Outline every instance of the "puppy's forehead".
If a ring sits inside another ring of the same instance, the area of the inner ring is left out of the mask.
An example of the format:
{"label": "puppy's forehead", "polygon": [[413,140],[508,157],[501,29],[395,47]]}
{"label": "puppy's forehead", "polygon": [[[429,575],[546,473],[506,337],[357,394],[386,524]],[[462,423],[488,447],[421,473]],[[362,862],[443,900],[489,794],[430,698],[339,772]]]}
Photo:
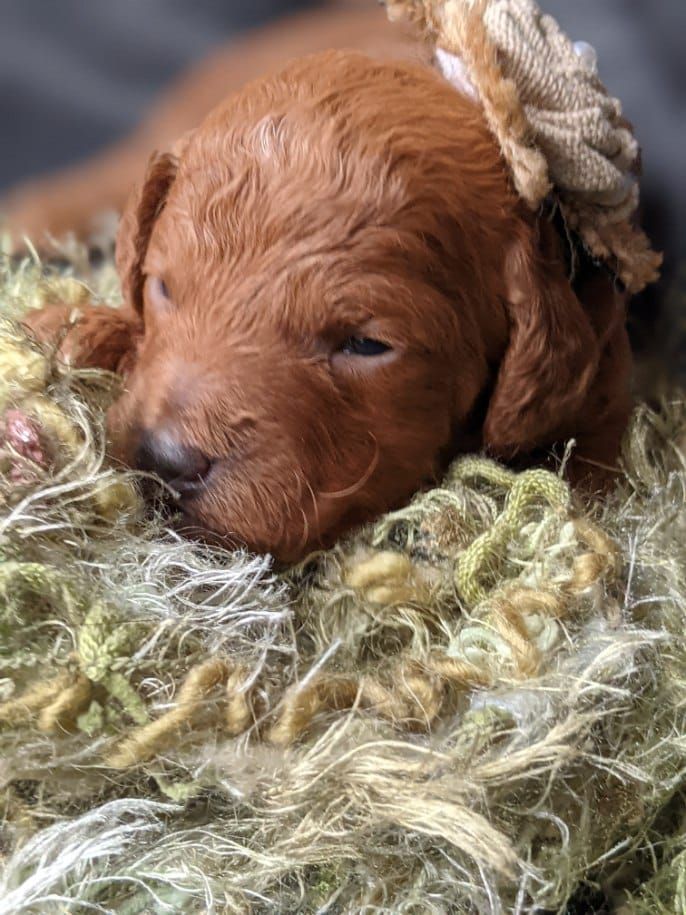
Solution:
{"label": "puppy's forehead", "polygon": [[[339,242],[362,223],[394,222],[404,206],[425,194],[427,175],[430,182],[447,163],[465,161],[469,169],[490,166],[480,146],[492,143],[480,111],[429,67],[405,62],[379,62],[355,52],[329,52],[297,61],[278,74],[253,83],[227,99],[196,130],[183,152],[169,204],[178,209],[179,225],[196,226],[198,243],[243,235],[255,247],[268,246],[287,236],[296,239],[327,231],[331,242]],[[448,119],[458,130],[446,133]],[[474,149],[472,142],[476,133],[481,139]]]}
{"label": "puppy's forehead", "polygon": [[[402,282],[411,275],[410,257],[422,247],[423,240],[444,232],[444,214],[463,219],[472,249],[498,246],[478,236],[489,221],[482,202],[486,195],[498,220],[506,205],[507,186],[497,149],[478,107],[428,67],[402,62],[379,62],[355,52],[330,52],[293,63],[279,74],[250,85],[215,110],[192,136],[181,156],[177,177],[151,240],[148,262],[151,269],[183,269],[188,299],[209,294],[213,301],[272,301],[279,309],[289,297],[296,301],[299,289],[307,289],[309,298],[325,297],[330,305],[363,299],[365,295],[347,294],[352,276],[365,286]],[[382,296],[390,309],[393,297]]]}
{"label": "puppy's forehead", "polygon": [[[181,161],[181,173],[192,177],[199,191],[221,192],[221,186],[240,180],[248,170],[261,177],[272,194],[277,190],[280,177],[290,183],[300,175],[302,183],[320,180],[340,183],[366,172],[369,181],[374,179],[389,190],[408,168],[409,160],[426,159],[442,149],[447,118],[481,134],[482,138],[489,136],[481,112],[472,101],[454,90],[443,77],[428,66],[401,61],[378,61],[357,52],[322,52],[291,64],[279,73],[255,82],[230,97],[210,114],[189,142]],[[469,157],[469,144],[457,145],[452,155]],[[385,188],[374,188],[376,195]]]}

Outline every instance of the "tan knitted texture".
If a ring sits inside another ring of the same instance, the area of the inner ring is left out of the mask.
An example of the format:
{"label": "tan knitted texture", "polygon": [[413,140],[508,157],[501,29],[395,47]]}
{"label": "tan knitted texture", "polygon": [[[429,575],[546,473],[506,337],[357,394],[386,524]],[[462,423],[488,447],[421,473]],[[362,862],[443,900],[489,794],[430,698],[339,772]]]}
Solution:
{"label": "tan knitted texture", "polygon": [[636,292],[657,278],[662,257],[651,249],[648,239],[631,221],[639,202],[638,171],[640,149],[629,124],[623,119],[620,101],[610,96],[599,78],[593,58],[579,53],[551,16],[543,14],[533,0],[387,0],[390,18],[407,18],[419,25],[432,45],[443,48],[461,58],[478,93],[489,126],[497,138],[517,191],[531,208],[536,210],[551,191],[556,197],[569,227],[577,232],[592,255],[609,262],[630,291]]}

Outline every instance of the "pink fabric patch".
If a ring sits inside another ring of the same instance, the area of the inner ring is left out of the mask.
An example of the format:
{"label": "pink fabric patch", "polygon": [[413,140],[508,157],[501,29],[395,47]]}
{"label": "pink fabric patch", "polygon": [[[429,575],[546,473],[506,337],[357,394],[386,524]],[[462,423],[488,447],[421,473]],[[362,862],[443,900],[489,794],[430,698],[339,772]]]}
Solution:
{"label": "pink fabric patch", "polygon": [[[17,409],[11,409],[6,412],[2,439],[5,444],[9,445],[15,454],[44,468],[47,466],[47,458],[40,437],[40,426],[36,421]],[[10,479],[16,483],[23,483],[28,482],[26,473],[27,469],[22,462],[15,462],[10,468]]]}

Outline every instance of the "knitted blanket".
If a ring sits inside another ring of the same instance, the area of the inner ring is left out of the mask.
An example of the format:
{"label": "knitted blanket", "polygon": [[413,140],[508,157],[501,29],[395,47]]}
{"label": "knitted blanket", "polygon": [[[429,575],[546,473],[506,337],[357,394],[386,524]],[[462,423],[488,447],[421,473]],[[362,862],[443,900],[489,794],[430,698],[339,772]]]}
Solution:
{"label": "knitted blanket", "polygon": [[534,468],[517,474],[477,454],[455,461],[439,487],[282,575],[271,569],[269,558],[209,549],[180,539],[139,498],[134,474],[107,465],[102,418],[117,381],[105,373],[69,370],[30,343],[12,320],[49,299],[119,301],[112,264],[93,269],[76,249],[67,270],[52,274],[33,261],[2,265],[0,355],[0,801],[2,811],[0,913],[342,912],[467,912],[601,911],[604,899],[635,913],[684,911],[686,847],[682,826],[686,760],[686,645],[683,634],[686,585],[686,403],[679,396],[636,410],[623,452],[624,478],[603,502],[584,504],[556,473]]}

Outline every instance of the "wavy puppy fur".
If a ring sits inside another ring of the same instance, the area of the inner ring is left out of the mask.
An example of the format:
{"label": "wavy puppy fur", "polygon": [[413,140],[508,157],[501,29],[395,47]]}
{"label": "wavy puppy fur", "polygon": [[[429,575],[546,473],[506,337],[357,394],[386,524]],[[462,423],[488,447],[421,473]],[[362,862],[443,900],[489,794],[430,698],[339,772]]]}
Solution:
{"label": "wavy puppy fur", "polygon": [[[170,152],[154,156],[141,187],[131,196],[120,226],[116,257],[125,299],[125,310],[89,312],[63,343],[75,361],[118,369],[126,375],[125,391],[108,416],[115,454],[132,464],[144,430],[164,435],[211,458],[212,466],[203,486],[180,503],[190,525],[290,561],[406,500],[459,452],[481,446],[498,456],[530,455],[572,435],[578,440],[577,477],[613,463],[628,411],[629,354],[624,325],[624,302],[608,278],[594,272],[571,287],[555,230],[541,217],[531,217],[510,187],[503,162],[480,109],[428,67],[404,62],[379,62],[355,52],[328,52],[301,60],[231,96]],[[378,339],[391,348],[380,359],[346,356],[340,346],[350,335]],[[42,315],[33,326],[47,337],[51,321]],[[107,351],[107,325],[116,328]]]}

